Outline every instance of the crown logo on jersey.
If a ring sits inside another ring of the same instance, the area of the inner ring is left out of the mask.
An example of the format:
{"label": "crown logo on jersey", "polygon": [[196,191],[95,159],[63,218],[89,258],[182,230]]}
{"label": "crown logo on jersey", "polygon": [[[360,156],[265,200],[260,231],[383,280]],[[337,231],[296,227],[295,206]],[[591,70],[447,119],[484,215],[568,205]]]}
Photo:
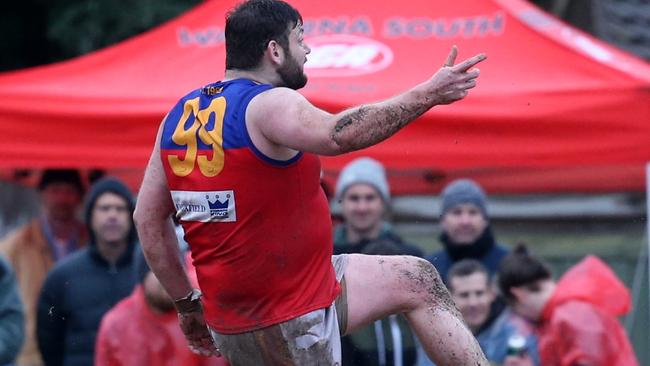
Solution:
{"label": "crown logo on jersey", "polygon": [[221,219],[228,218],[229,214],[228,210],[230,198],[230,194],[227,194],[224,202],[220,201],[219,195],[214,195],[214,202],[211,201],[209,195],[206,195],[206,197],[210,211],[210,215]]}

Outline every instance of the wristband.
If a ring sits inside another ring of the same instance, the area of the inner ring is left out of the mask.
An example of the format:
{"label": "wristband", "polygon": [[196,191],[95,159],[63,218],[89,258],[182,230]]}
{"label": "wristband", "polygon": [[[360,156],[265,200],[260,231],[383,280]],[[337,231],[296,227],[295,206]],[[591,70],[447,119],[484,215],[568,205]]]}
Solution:
{"label": "wristband", "polygon": [[196,312],[201,310],[201,304],[200,299],[202,295],[201,291],[197,289],[192,289],[190,293],[184,297],[174,300],[175,307],[179,313],[187,313]]}

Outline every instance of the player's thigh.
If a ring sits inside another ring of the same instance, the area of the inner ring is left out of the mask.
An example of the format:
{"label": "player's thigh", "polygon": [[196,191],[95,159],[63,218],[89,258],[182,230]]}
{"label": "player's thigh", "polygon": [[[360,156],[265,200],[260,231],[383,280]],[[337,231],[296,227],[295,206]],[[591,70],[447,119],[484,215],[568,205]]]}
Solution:
{"label": "player's thigh", "polygon": [[431,293],[431,283],[437,279],[437,274],[430,263],[423,259],[411,256],[382,256],[353,254],[349,256],[349,260],[345,273],[345,278],[347,289],[347,328],[345,332],[349,333],[360,327],[390,314],[406,312],[419,306]]}

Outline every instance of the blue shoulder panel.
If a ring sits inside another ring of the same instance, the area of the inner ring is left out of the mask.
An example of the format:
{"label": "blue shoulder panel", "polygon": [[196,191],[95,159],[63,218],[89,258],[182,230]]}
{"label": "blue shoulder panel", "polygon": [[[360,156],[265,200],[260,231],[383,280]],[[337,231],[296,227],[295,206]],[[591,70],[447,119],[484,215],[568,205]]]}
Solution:
{"label": "blue shoulder panel", "polygon": [[[183,135],[190,140],[197,145],[198,150],[209,150],[213,147],[205,143],[198,137],[201,129],[209,132],[214,131],[217,114],[222,114],[223,121],[222,138],[222,149],[232,149],[248,147],[260,158],[270,164],[284,166],[291,164],[299,159],[302,153],[298,154],[290,160],[285,161],[272,159],[266,156],[253,145],[247,130],[245,120],[246,109],[251,100],[259,94],[273,87],[268,84],[260,84],[247,79],[236,79],[223,82],[212,83],[191,92],[179,100],[169,113],[164,126],[161,144],[161,149],[180,150],[186,149],[187,145],[181,145],[173,141],[174,132],[182,125],[179,135]],[[210,111],[204,125],[195,125],[196,114],[207,109],[217,98],[223,98],[224,102],[219,104],[218,108]],[[188,138],[187,134],[195,135]],[[194,125],[195,131],[191,131]]]}

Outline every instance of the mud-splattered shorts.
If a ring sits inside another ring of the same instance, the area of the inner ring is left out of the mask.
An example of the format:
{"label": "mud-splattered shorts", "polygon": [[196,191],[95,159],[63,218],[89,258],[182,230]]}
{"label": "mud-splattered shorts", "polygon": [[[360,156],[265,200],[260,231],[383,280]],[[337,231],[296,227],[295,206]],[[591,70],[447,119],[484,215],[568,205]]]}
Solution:
{"label": "mud-splattered shorts", "polygon": [[348,261],[347,255],[332,256],[332,263],[334,267],[337,279],[341,284],[341,293],[332,305],[327,308],[320,309],[279,324],[255,331],[238,334],[220,334],[211,329],[211,333],[221,353],[229,362],[231,366],[341,366],[341,350],[340,337],[345,331],[347,324],[347,298],[344,274]]}

